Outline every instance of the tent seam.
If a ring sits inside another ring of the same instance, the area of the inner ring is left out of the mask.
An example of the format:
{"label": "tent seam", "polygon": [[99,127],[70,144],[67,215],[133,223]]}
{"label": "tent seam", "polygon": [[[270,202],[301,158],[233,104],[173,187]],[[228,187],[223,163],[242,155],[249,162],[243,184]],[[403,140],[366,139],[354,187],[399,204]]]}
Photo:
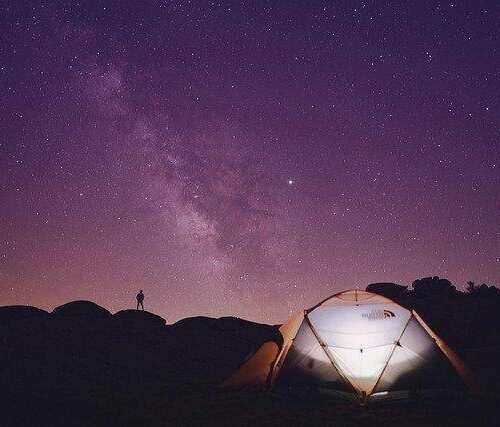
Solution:
{"label": "tent seam", "polygon": [[407,328],[409,323],[413,316],[413,312],[410,312],[411,314],[397,340],[395,341],[394,346],[380,375],[376,382],[372,388],[370,395],[371,395],[376,388],[379,383],[381,378],[386,370],[387,367],[394,353],[396,348],[399,344],[400,340]]}

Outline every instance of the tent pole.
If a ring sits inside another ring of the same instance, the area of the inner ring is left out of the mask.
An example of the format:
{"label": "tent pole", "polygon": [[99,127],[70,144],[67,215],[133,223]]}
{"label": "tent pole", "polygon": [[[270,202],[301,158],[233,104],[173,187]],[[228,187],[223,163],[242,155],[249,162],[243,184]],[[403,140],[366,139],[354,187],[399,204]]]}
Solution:
{"label": "tent pole", "polygon": [[376,388],[387,367],[389,362],[393,355],[397,346],[400,345],[399,342],[405,331],[409,323],[413,316],[413,314],[411,314],[402,331],[395,343],[393,348],[380,375],[372,389],[371,392],[373,392]]}

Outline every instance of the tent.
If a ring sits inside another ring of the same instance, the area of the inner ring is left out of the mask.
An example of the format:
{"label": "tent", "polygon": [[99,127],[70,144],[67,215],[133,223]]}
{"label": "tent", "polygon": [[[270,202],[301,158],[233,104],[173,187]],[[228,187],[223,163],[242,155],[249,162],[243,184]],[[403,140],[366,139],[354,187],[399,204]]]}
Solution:
{"label": "tent", "polygon": [[477,391],[478,381],[462,361],[429,327],[415,311],[411,311],[383,296],[366,291],[350,290],[333,295],[311,308],[303,311],[292,317],[279,328],[284,340],[281,346],[273,342],[266,342],[235,372],[223,383],[222,387],[264,387],[268,389],[287,389],[318,390],[322,392],[363,402],[394,398],[402,398],[445,391]]}

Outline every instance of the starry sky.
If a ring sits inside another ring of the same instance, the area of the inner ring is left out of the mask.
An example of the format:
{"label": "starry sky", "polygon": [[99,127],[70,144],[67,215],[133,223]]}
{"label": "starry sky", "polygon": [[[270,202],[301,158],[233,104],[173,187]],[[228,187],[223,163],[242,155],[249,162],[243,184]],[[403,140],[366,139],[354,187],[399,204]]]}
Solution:
{"label": "starry sky", "polygon": [[381,281],[409,284],[419,277],[437,275],[448,278],[462,290],[469,280],[497,285],[500,278],[500,6],[499,2],[367,1],[115,1],[8,1],[2,6],[0,52],[0,204],[1,214],[0,305],[27,304],[49,309],[74,299],[89,299],[113,311],[133,307],[138,289],[145,290],[145,306],[171,322],[187,316],[238,316],[259,322],[281,322],[295,310],[311,306],[332,293]]}

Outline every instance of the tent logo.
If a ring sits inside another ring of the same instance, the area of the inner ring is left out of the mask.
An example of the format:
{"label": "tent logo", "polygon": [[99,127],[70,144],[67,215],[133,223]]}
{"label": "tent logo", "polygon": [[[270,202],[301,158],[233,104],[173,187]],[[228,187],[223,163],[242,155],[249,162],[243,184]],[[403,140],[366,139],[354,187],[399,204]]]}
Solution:
{"label": "tent logo", "polygon": [[362,317],[366,318],[369,320],[374,320],[387,318],[391,318],[395,317],[395,313],[389,310],[385,309],[383,310],[373,310],[369,312],[365,313],[362,314]]}

